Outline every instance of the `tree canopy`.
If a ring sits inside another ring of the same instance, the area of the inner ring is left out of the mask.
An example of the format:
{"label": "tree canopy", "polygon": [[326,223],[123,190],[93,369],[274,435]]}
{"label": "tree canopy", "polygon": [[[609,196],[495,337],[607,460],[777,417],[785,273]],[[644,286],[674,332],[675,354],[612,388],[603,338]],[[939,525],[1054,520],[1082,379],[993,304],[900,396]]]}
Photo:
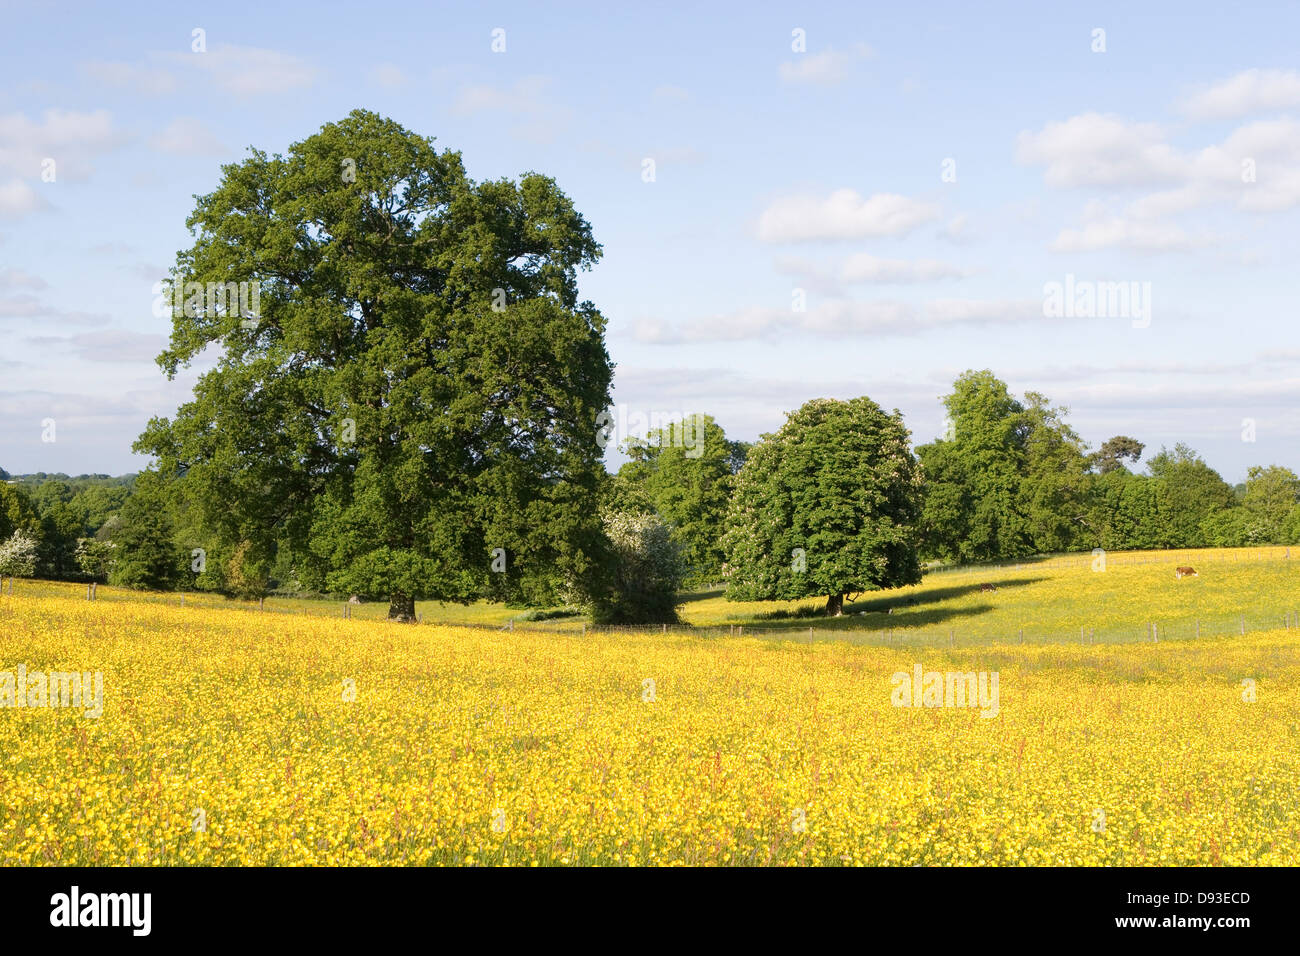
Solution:
{"label": "tree canopy", "polygon": [[412,619],[415,599],[527,598],[551,592],[562,582],[598,591],[605,546],[595,502],[602,467],[593,422],[609,401],[611,366],[604,344],[604,319],[592,303],[577,301],[576,271],[590,267],[602,253],[587,223],[552,179],[538,174],[478,183],[467,177],[460,156],[373,113],[358,110],[275,156],[254,149],[245,161],[224,166],[217,189],[199,198],[188,223],[196,242],[177,256],[172,284],[257,283],[256,314],[210,295],[189,297],[172,315],[171,341],[158,362],[169,377],[214,345],[220,357],[173,419],[154,419],[135,447],[154,456],[181,501],[180,510],[210,543],[257,569],[286,554],[306,587],[387,598],[393,619]]}
{"label": "tree canopy", "polygon": [[792,414],[775,434],[766,435],[750,449],[748,459],[737,475],[724,540],[728,597],[737,600],[792,599],[825,595],[827,614],[840,615],[845,595],[915,583],[921,579],[917,550],[921,494],[921,472],[909,446],[909,434],[898,411],[888,414],[867,397],[844,401],[813,399]]}
{"label": "tree canopy", "polygon": [[969,561],[1027,554],[1032,550],[1029,528],[1021,496],[1022,479],[1027,470],[1027,440],[1029,429],[1024,407],[989,370],[964,372],[954,383],[953,390],[943,401],[952,425],[951,436],[917,448],[929,486],[923,521],[926,551],[934,556]]}
{"label": "tree canopy", "polygon": [[726,515],[735,473],[744,460],[749,445],[727,439],[724,431],[709,414],[686,415],[682,422],[651,431],[645,438],[629,439],[626,449],[630,459],[620,470],[612,493],[628,507],[654,510],[671,528],[674,540],[680,545],[688,583],[709,584],[721,580],[724,557],[722,544]]}

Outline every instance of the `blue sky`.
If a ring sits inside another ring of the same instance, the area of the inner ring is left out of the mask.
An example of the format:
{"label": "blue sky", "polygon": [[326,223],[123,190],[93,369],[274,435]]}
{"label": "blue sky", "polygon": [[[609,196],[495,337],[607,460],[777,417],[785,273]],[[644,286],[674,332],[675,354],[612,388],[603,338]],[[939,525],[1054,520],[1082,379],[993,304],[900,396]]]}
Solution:
{"label": "blue sky", "polygon": [[[822,4],[179,4],[84,5],[0,2],[0,465],[10,471],[125,472],[147,463],[128,450],[150,416],[170,413],[188,394],[198,367],[169,383],[153,363],[170,321],[152,315],[153,285],[190,241],[183,223],[194,202],[249,145],[276,153],[357,107],[379,111],[461,153],[477,180],[539,170],[555,177],[590,221],[606,255],[581,286],[608,318],[616,402],[642,414],[708,411],[735,437],[753,440],[809,398],[866,396],[902,410],[918,444],[942,432],[941,397],[963,368],[992,368],[1019,394],[1032,388],[1071,408],[1071,422],[1094,447],[1115,433],[1132,434],[1149,448],[1187,441],[1233,482],[1252,464],[1300,465],[1300,347],[1296,304],[1297,214],[1300,196],[1300,7],[1281,4],[896,5]],[[1075,283],[1125,282],[1150,291],[1149,315],[1045,316],[1045,285]],[[505,52],[491,50],[495,28],[505,30]],[[203,29],[206,52],[192,51],[194,29]]]}

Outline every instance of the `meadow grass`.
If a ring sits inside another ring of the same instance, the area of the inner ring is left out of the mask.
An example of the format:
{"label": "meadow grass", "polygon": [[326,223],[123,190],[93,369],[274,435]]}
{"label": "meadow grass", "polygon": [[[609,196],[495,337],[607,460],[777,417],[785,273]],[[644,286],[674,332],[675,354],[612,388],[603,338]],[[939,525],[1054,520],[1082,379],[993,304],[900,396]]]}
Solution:
{"label": "meadow grass", "polygon": [[[973,643],[1150,640],[1152,623],[1159,639],[1171,640],[1240,633],[1243,620],[1247,631],[1300,626],[1300,548],[1293,560],[1287,547],[1111,553],[1104,571],[1095,571],[1092,555],[1069,554],[1030,559],[1017,565],[971,566],[928,572],[919,585],[862,594],[847,602],[843,618],[822,616],[823,597],[791,601],[738,602],[726,600],[721,586],[685,593],[678,611],[683,624],[715,633],[724,628],[802,640],[811,626],[817,639],[857,639],[915,643]],[[139,592],[100,585],[96,590],[96,600],[266,612],[380,621],[387,617],[387,602],[375,601],[346,606],[344,601],[270,595],[261,604],[212,594]],[[528,610],[485,601],[466,604],[419,601],[416,606],[425,624],[464,624],[493,627],[580,632],[590,622],[579,614],[531,623]],[[85,598],[86,585],[23,579],[16,587],[27,596]],[[1199,576],[1176,580],[1174,567],[1191,564]]]}
{"label": "meadow grass", "polygon": [[[40,707],[0,708],[0,863],[9,865],[468,864],[865,864],[1296,865],[1300,859],[1300,629],[1164,643],[903,648],[666,633],[559,633],[400,625],[360,617],[251,611],[245,606],[106,591],[93,603],[74,587],[19,581],[14,595],[0,597],[0,669],[102,671],[103,715]],[[1006,598],[1061,624],[1077,620],[1058,606],[1121,615],[1176,611],[1263,599],[1295,584],[1288,566],[1258,562],[1200,568],[1201,578],[1146,584],[1141,572],[1021,569],[1033,582],[987,594],[945,593],[941,603],[959,609]],[[998,673],[1000,701],[993,717],[970,707],[895,707],[894,674],[924,670]],[[938,577],[919,589],[966,587]]]}
{"label": "meadow grass", "polygon": [[[1097,641],[1147,638],[1150,624],[1157,624],[1156,638],[1192,638],[1199,620],[1202,635],[1239,633],[1242,615],[1248,630],[1286,627],[1289,613],[1292,627],[1300,626],[1300,548],[1293,560],[1285,548],[1108,554],[1105,571],[1093,571],[1093,557],[1072,555],[1022,562],[1019,566],[973,567],[927,574],[919,585],[861,595],[846,604],[843,618],[808,617],[772,618],[773,612],[812,612],[824,606],[824,599],[783,602],[730,602],[719,589],[689,594],[680,611],[685,621],[700,627],[739,625],[757,629],[799,631],[892,632],[895,639],[926,636],[944,640],[951,630],[957,640],[999,641],[1081,640],[1080,628]],[[1196,567],[1197,576],[1177,579],[1173,569],[1181,564]],[[986,583],[996,587],[995,591],[981,590]]]}

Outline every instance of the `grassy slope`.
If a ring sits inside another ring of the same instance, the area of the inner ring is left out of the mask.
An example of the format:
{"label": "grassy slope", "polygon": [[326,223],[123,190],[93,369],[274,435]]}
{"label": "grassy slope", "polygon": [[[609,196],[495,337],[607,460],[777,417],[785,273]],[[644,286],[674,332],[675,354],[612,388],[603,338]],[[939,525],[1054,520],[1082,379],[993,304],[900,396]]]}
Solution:
{"label": "grassy slope", "polygon": [[[1300,636],[1293,630],[1156,645],[902,648],[698,638],[684,634],[565,635],[456,629],[200,607],[119,594],[89,604],[70,590],[43,598],[21,582],[14,597],[0,597],[0,668],[102,670],[105,696],[101,718],[39,707],[0,711],[0,865],[106,864],[742,863],[887,864],[1300,864],[1300,814],[1294,785],[1300,770]],[[891,703],[891,674],[926,669],[1000,672],[1000,704],[995,718],[967,708],[903,708]],[[1055,585],[1078,608],[1096,599],[1094,579],[1074,576]],[[1104,586],[1120,597],[1141,580],[1136,571]],[[1243,700],[1243,679],[1258,681],[1258,701]],[[195,807],[206,813],[207,832],[192,832]],[[997,592],[1025,596],[1044,582]],[[354,702],[340,691],[354,680]]]}
{"label": "grassy slope", "polygon": [[[823,601],[737,603],[726,601],[719,590],[691,595],[682,608],[683,619],[697,626],[740,624],[795,633],[810,627],[860,632],[912,631],[914,637],[946,637],[951,628],[959,638],[1015,640],[1022,628],[1027,639],[1078,636],[1080,627],[1092,629],[1097,640],[1143,638],[1151,621],[1167,637],[1193,636],[1199,619],[1202,635],[1237,632],[1244,612],[1248,630],[1284,626],[1286,613],[1300,611],[1300,548],[1294,558],[1285,558],[1286,548],[1185,552],[1177,551],[1108,555],[1105,572],[1092,571],[1092,556],[1067,556],[1000,568],[964,568],[929,574],[916,586],[865,595],[847,606],[845,617],[834,621],[823,618],[765,619],[772,611],[822,607]],[[1186,564],[1196,567],[1199,576],[1176,580],[1174,567]],[[996,592],[981,591],[984,583],[996,584]]]}
{"label": "grassy slope", "polygon": [[[1092,571],[1092,555],[1070,555],[1030,561],[1014,567],[967,567],[929,573],[920,585],[860,596],[846,606],[846,615],[838,620],[823,617],[771,619],[771,613],[821,608],[824,599],[778,602],[730,602],[717,590],[686,594],[680,610],[684,622],[698,627],[728,628],[734,625],[771,634],[805,638],[811,625],[821,639],[837,631],[857,639],[946,644],[950,630],[958,643],[1018,641],[1023,630],[1025,641],[1080,639],[1080,628],[1089,629],[1096,641],[1149,639],[1148,624],[1155,622],[1161,639],[1193,638],[1199,620],[1202,636],[1238,634],[1243,613],[1248,631],[1284,627],[1288,611],[1293,615],[1292,628],[1300,624],[1300,548],[1292,558],[1285,548],[1110,553],[1105,572]],[[464,623],[501,626],[525,612],[485,601],[467,605],[418,602],[425,623]],[[267,612],[342,617],[343,603],[273,597],[264,602]],[[100,586],[97,600],[179,604],[177,594],[144,594]],[[29,595],[85,595],[85,585],[23,580],[17,586]],[[211,595],[187,594],[186,606],[257,609],[257,603],[238,602]],[[351,616],[359,621],[384,619],[388,605],[377,602],[351,606]],[[579,618],[526,626],[565,632],[582,628]],[[1177,581],[1172,570],[1183,563],[1195,566],[1200,576]],[[980,590],[986,582],[997,586],[995,593]]]}

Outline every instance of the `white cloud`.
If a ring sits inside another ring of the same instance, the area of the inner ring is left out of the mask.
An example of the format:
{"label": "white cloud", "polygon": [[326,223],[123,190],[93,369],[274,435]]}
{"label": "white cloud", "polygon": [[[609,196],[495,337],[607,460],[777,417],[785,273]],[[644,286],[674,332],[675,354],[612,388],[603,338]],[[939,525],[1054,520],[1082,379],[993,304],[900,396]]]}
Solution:
{"label": "white cloud", "polygon": [[1187,251],[1213,244],[1215,237],[1206,233],[1192,234],[1175,225],[1112,217],[1107,219],[1089,222],[1080,229],[1063,229],[1049,247],[1056,252],[1086,252],[1115,247],[1147,252]]}
{"label": "white cloud", "polygon": [[113,129],[112,116],[106,109],[85,112],[51,109],[44,112],[42,120],[34,121],[21,112],[0,115],[0,172],[26,178],[38,178],[41,174],[44,161],[52,158],[55,162],[56,180],[79,180],[87,178],[92,170],[92,159],[97,155],[115,148],[124,141],[124,136]]}
{"label": "white cloud", "polygon": [[828,50],[814,54],[801,54],[791,61],[782,62],[779,67],[780,76],[785,82],[800,83],[807,82],[828,85],[839,83],[846,79],[848,75],[849,56],[842,52]]}
{"label": "white cloud", "polygon": [[147,95],[164,95],[173,92],[177,85],[174,75],[168,71],[158,68],[113,61],[90,61],[81,66],[84,72],[99,84],[118,89],[125,89],[138,94]]}
{"label": "white cloud", "polygon": [[657,176],[667,167],[697,165],[704,161],[705,155],[693,147],[662,147],[649,149],[639,153],[624,152],[624,161],[626,165],[640,169],[645,158],[651,158],[656,162]]}
{"label": "white cloud", "polygon": [[[885,408],[934,403],[936,389],[933,385],[860,374],[839,377],[819,373],[812,393],[807,376],[791,375],[787,377],[755,375],[734,368],[714,367],[653,367],[620,365],[612,390],[615,407],[623,406],[629,416],[639,413],[647,417],[653,413],[707,411],[720,421],[730,438],[753,439],[766,432],[775,431],[784,421],[787,414],[815,396],[846,399],[868,394]],[[617,463],[622,457],[611,453],[608,457]]]}
{"label": "white cloud", "polygon": [[1061,122],[1049,123],[1039,132],[1022,131],[1017,138],[1016,157],[1021,164],[1046,166],[1044,177],[1048,185],[1059,187],[1086,186],[1130,186],[1153,185],[1179,181],[1187,175],[1187,161],[1163,141],[1163,130],[1156,124],[1127,122],[1113,115],[1086,113]]}
{"label": "white cloud", "polygon": [[280,93],[311,87],[320,76],[320,70],[298,55],[270,49],[225,44],[216,46],[204,53],[170,53],[164,55],[168,62],[200,71],[209,75],[218,88],[241,97]]}
{"label": "white cloud", "polygon": [[102,326],[111,321],[107,315],[64,310],[47,303],[30,291],[20,290],[44,290],[47,286],[44,280],[11,268],[0,275],[0,321],[10,319],[42,319],[46,328],[53,323],[86,326]]}
{"label": "white cloud", "polygon": [[452,111],[460,115],[468,115],[488,111],[499,111],[516,113],[534,110],[540,105],[551,82],[549,77],[533,75],[519,79],[512,87],[500,87],[488,84],[482,84],[463,87],[459,92],[452,106]]}
{"label": "white cloud", "polygon": [[954,243],[960,244],[969,241],[968,224],[967,215],[959,214],[949,221],[939,232],[939,237]]}
{"label": "white cloud", "polygon": [[128,254],[134,251],[132,246],[120,240],[111,240],[104,242],[98,243],[88,248],[89,253],[98,257],[110,257],[116,255]]}
{"label": "white cloud", "polygon": [[758,238],[771,242],[794,242],[839,239],[854,239],[904,235],[919,225],[939,218],[939,208],[936,204],[921,202],[897,194],[877,194],[865,199],[853,189],[839,189],[824,199],[808,196],[796,196],[778,199],[761,214],[758,227]]}
{"label": "white cloud", "polygon": [[934,259],[909,260],[884,258],[865,253],[860,253],[848,257],[837,265],[823,264],[803,257],[783,256],[775,258],[774,265],[778,271],[797,277],[801,288],[834,296],[842,295],[842,286],[855,283],[908,284],[964,277],[970,273],[957,266]]}
{"label": "white cloud", "polygon": [[[1053,384],[1080,381],[1099,381],[1125,375],[1149,379],[1154,376],[1206,376],[1232,374],[1249,374],[1256,369],[1255,363],[1248,361],[1233,362],[1129,361],[1104,366],[1083,364],[1042,366],[1025,368],[1003,369],[1000,377],[1011,380]],[[946,378],[952,379],[960,370],[953,370]]]}
{"label": "white cloud", "polygon": [[127,268],[129,274],[153,284],[169,277],[169,272],[168,268],[147,263],[137,263]]}
{"label": "white cloud", "polygon": [[960,278],[968,273],[954,265],[932,259],[907,260],[882,258],[864,253],[848,257],[841,271],[842,279],[847,282],[904,283],[924,282],[950,278]]}
{"label": "white cloud", "polygon": [[795,277],[799,287],[806,292],[811,291],[830,296],[838,296],[843,294],[842,283],[831,266],[806,258],[794,256],[777,256],[774,260],[774,266],[777,271]]}
{"label": "white cloud", "polygon": [[139,333],[121,329],[110,329],[97,332],[82,333],[68,337],[50,336],[29,337],[27,341],[36,345],[50,345],[70,353],[85,361],[102,362],[125,362],[148,363],[165,347],[167,340],[166,335]]}
{"label": "white cloud", "polygon": [[15,289],[34,289],[38,290],[47,288],[47,283],[39,277],[14,268],[0,268],[0,289],[10,288]]}
{"label": "white cloud", "polygon": [[388,63],[382,63],[373,68],[370,73],[370,79],[374,84],[392,89],[406,85],[408,79],[402,70],[394,64]]}
{"label": "white cloud", "polygon": [[176,155],[220,155],[230,152],[229,147],[219,139],[199,120],[193,117],[179,117],[171,122],[168,126],[149,140],[150,147],[161,152]]}
{"label": "white cloud", "polygon": [[[1199,383],[1188,385],[1170,383],[1138,384],[1108,382],[1055,390],[1053,398],[1075,407],[1085,406],[1091,410],[1104,407],[1155,409],[1186,408],[1221,409],[1247,403],[1254,407],[1293,407],[1300,399],[1300,378],[1264,380],[1255,378],[1242,381],[1216,382],[1211,388]],[[1232,421],[1233,432],[1239,428],[1239,421]]]}
{"label": "white cloud", "polygon": [[1134,186],[1157,182],[1168,187],[1132,200],[1120,215],[1089,210],[1082,227],[1063,230],[1052,243],[1053,250],[1075,252],[1117,247],[1143,251],[1183,251],[1211,245],[1217,238],[1205,232],[1194,233],[1167,219],[1213,203],[1227,203],[1244,212],[1272,213],[1300,205],[1300,122],[1286,118],[1251,122],[1233,131],[1222,143],[1186,152],[1159,141],[1160,129],[1152,124],[1128,124],[1113,117],[1086,114],[1019,136],[1017,158],[1022,162],[1046,165],[1045,180],[1054,186]]}
{"label": "white cloud", "polygon": [[[95,379],[82,375],[75,386],[82,392],[56,391],[37,383],[0,392],[0,405],[7,413],[0,417],[0,446],[5,452],[4,467],[14,473],[38,471],[62,471],[74,474],[90,471],[118,473],[137,470],[146,463],[145,457],[133,455],[129,447],[153,416],[170,415],[179,404],[189,399],[194,377],[185,375],[154,389],[132,388],[129,365],[94,365]],[[39,422],[47,416],[57,421],[58,442],[41,443]],[[40,370],[28,365],[23,371],[29,377]]]}
{"label": "white cloud", "polygon": [[835,337],[872,334],[905,336],[952,326],[1004,324],[1044,320],[1042,300],[993,300],[949,299],[935,300],[918,305],[902,302],[835,299],[823,302],[801,313],[786,309],[756,307],[704,318],[686,325],[670,325],[657,320],[645,320],[634,326],[633,337],[642,343],[670,345],[687,343],[747,341],[791,335],[814,334]]}
{"label": "white cloud", "polygon": [[816,53],[797,54],[793,59],[779,64],[779,74],[782,80],[789,83],[809,83],[821,85],[834,85],[842,82],[848,78],[851,64],[855,59],[871,55],[871,49],[864,44],[855,44],[849,53],[830,49]]}
{"label": "white cloud", "polygon": [[[1300,122],[1288,119],[1252,122],[1232,132],[1222,144],[1207,147],[1187,157],[1185,179],[1175,188],[1150,194],[1130,204],[1129,215],[1141,218],[1153,218],[1177,214],[1215,202],[1228,202],[1247,212],[1276,212],[1300,203]],[[1248,170],[1253,171],[1253,181],[1246,176]]]}
{"label": "white cloud", "polygon": [[47,204],[27,183],[20,179],[13,179],[6,183],[0,183],[0,219],[16,219],[43,207]]}
{"label": "white cloud", "polygon": [[1181,111],[1192,118],[1204,120],[1237,118],[1254,113],[1300,108],[1300,74],[1293,70],[1263,69],[1250,69],[1201,90],[1185,99],[1181,105]]}
{"label": "white cloud", "polygon": [[453,113],[464,116],[495,112],[514,117],[517,122],[511,131],[520,138],[539,143],[550,143],[572,119],[572,110],[558,105],[551,89],[553,82],[549,76],[531,75],[520,79],[511,87],[501,87],[485,84],[468,86],[461,89],[452,105]]}
{"label": "white cloud", "polygon": [[[1255,122],[1236,129],[1220,147],[1204,150],[1198,160],[1198,171],[1204,179],[1214,181],[1228,188],[1229,195],[1237,197],[1238,208],[1254,212],[1275,212],[1300,203],[1300,122],[1288,119]],[[1242,184],[1243,161],[1247,159],[1254,160],[1256,181],[1248,184]]]}

